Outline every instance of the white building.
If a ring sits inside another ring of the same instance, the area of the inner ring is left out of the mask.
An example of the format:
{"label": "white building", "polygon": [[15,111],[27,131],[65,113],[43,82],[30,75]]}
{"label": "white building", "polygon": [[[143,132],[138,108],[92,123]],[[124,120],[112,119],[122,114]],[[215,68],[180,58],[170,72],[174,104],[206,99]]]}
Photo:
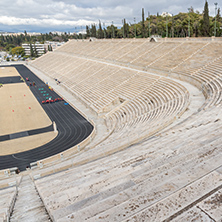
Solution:
{"label": "white building", "polygon": [[57,31],[52,31],[51,33],[54,35],[58,34],[56,35],[60,36],[65,34],[65,32]]}
{"label": "white building", "polygon": [[[36,51],[38,55],[38,56],[44,54],[48,49],[45,44],[35,43],[36,44],[31,44],[32,46],[33,51],[37,50]],[[25,50],[25,54],[28,55],[30,55],[31,54],[30,49],[30,44],[22,44],[22,46]]]}
{"label": "white building", "polygon": [[[18,33],[10,32],[0,32],[0,35],[7,36],[13,36],[24,35],[24,32],[16,32]],[[32,36],[38,36],[42,34],[40,33],[32,32],[28,32],[27,35]]]}
{"label": "white building", "polygon": [[49,44],[52,48],[52,50],[53,50],[64,44],[66,42],[57,42],[51,41],[47,41],[46,40],[45,45],[47,45],[47,49],[48,51],[48,46]]}
{"label": "white building", "polygon": [[164,17],[168,16],[171,17],[173,17],[171,16],[173,15],[168,12],[162,12],[161,16]]}
{"label": "white building", "polygon": [[[48,51],[50,45],[50,49],[54,50],[65,43],[66,42],[59,42],[47,41],[43,44],[39,44],[41,43],[37,42],[34,44],[32,44],[32,48],[34,52],[36,48],[36,50],[39,57],[41,55]],[[30,55],[30,45],[29,43],[27,44],[22,44],[22,46],[25,50],[25,54],[28,55]]]}

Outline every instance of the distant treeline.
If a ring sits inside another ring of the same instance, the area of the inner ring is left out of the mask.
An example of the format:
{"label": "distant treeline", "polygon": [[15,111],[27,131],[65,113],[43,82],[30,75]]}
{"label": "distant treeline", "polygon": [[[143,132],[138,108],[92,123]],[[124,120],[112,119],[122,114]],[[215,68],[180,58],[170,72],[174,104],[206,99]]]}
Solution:
{"label": "distant treeline", "polygon": [[189,8],[187,13],[180,13],[176,15],[168,16],[163,17],[158,14],[156,15],[148,15],[145,19],[144,13],[144,9],[142,9],[142,21],[133,24],[127,23],[125,19],[123,19],[123,26],[120,28],[118,28],[113,24],[107,27],[105,27],[99,20],[99,25],[92,24],[90,27],[86,25],[86,37],[107,38],[131,38],[135,37],[139,38],[148,37],[152,35],[158,35],[162,37],[188,37],[186,36],[195,37],[205,37],[212,36],[216,35],[217,37],[222,36],[222,19],[220,13],[220,8],[215,9],[216,13],[216,16],[212,17],[209,16],[208,2],[206,0],[203,12],[194,11],[193,7]]}
{"label": "distant treeline", "polygon": [[0,35],[0,49],[4,50],[9,51],[10,48],[13,48],[17,46],[21,46],[24,43],[34,43],[38,41],[39,43],[43,43],[46,41],[57,41],[61,42],[63,41],[67,42],[70,37],[68,33],[65,33],[62,35],[61,36],[57,34],[48,33],[34,36],[28,35],[26,31],[23,32],[25,33],[18,35],[8,35],[6,36]]}
{"label": "distant treeline", "polygon": [[35,36],[28,35],[25,30],[23,34],[17,35],[0,36],[0,50],[4,50],[9,51],[13,48],[17,46],[21,46],[22,43],[33,43],[37,42],[43,43],[46,41],[68,41],[68,39],[83,39],[91,37],[100,38],[144,38],[148,37],[152,35],[158,35],[162,37],[188,37],[186,36],[195,37],[203,37],[212,36],[216,35],[217,37],[222,36],[222,19],[220,13],[220,8],[215,8],[216,16],[212,17],[209,16],[208,2],[206,0],[204,7],[204,9],[202,13],[194,10],[192,6],[187,13],[180,13],[176,15],[168,16],[163,17],[157,13],[157,15],[149,15],[145,17],[144,9],[142,9],[141,20],[140,22],[136,23],[135,18],[133,24],[127,22],[125,18],[122,21],[122,27],[118,27],[113,24],[107,27],[99,21],[99,25],[93,24],[86,27],[86,33],[82,33],[76,34],[65,33],[61,35],[50,33],[43,34]]}

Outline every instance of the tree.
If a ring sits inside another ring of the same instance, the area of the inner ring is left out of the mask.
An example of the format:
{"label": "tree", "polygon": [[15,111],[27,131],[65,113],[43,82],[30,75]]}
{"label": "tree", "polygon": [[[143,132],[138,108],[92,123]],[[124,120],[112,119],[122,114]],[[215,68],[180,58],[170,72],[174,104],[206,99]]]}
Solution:
{"label": "tree", "polygon": [[49,43],[48,47],[48,51],[52,51],[52,47]]}
{"label": "tree", "polygon": [[198,30],[199,26],[199,22],[197,21],[195,21],[194,24],[195,37],[198,37],[199,33]]}
{"label": "tree", "polygon": [[144,39],[145,35],[145,27],[144,20],[145,22],[144,15],[144,8],[142,8],[142,36]]}
{"label": "tree", "polygon": [[210,36],[210,27],[209,14],[208,3],[206,0],[203,13],[202,29],[202,35],[205,36]]}
{"label": "tree", "polygon": [[105,23],[103,23],[103,25],[104,29],[103,27],[104,34],[104,38],[106,38],[107,34],[106,27],[105,28]]}
{"label": "tree", "polygon": [[15,46],[14,44],[7,44],[5,48],[7,51],[11,51]]}
{"label": "tree", "polygon": [[221,21],[220,8],[218,8],[216,18],[216,36],[221,36],[222,33],[222,29],[220,28],[221,26]]}
{"label": "tree", "polygon": [[98,34],[98,38],[100,39],[104,37],[102,28],[100,19],[99,21],[99,25]]}
{"label": "tree", "polygon": [[[123,20],[123,27],[121,29],[122,33],[122,37],[125,38],[129,36],[129,25],[130,24],[126,23],[125,17]],[[120,31],[118,35],[120,37],[121,36]]]}
{"label": "tree", "polygon": [[220,13],[220,8],[218,8],[217,13],[216,20],[220,22],[221,18]]}
{"label": "tree", "polygon": [[117,34],[116,35],[117,31],[117,27],[112,24],[111,26],[107,26],[106,31],[106,38],[115,38]]}
{"label": "tree", "polygon": [[174,18],[172,14],[172,20],[171,33],[171,37],[174,38]]}
{"label": "tree", "polygon": [[96,26],[97,25],[93,24],[91,26],[91,35],[92,37],[96,37]]}
{"label": "tree", "polygon": [[23,57],[25,55],[25,51],[23,47],[16,47],[11,50],[12,55],[17,55],[17,56],[21,55]]}
{"label": "tree", "polygon": [[35,45],[34,43],[34,57],[38,57],[38,53]]}
{"label": "tree", "polygon": [[90,37],[90,30],[88,25],[86,25],[86,38]]}
{"label": "tree", "polygon": [[30,57],[34,57],[34,53],[33,48],[31,42],[30,44]]}

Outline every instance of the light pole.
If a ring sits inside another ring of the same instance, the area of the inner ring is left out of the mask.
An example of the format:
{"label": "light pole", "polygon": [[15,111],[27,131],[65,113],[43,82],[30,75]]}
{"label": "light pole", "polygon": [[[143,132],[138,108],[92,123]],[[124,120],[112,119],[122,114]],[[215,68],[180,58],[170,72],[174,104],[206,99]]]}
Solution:
{"label": "light pole", "polygon": [[217,11],[217,7],[218,3],[214,3],[215,5],[215,21],[214,34],[215,38],[216,36],[216,21]]}
{"label": "light pole", "polygon": [[188,37],[190,37],[190,8],[188,8],[188,20],[189,18],[188,25]]}

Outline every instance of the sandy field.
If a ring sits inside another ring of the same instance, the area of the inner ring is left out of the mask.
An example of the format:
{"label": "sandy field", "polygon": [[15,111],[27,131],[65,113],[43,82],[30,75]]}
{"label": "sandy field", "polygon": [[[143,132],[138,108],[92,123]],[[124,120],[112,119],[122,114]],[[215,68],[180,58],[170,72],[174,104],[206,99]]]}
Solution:
{"label": "sandy field", "polygon": [[13,67],[0,67],[0,77],[6,77],[19,76],[19,74],[15,68]]}
{"label": "sandy field", "polygon": [[29,136],[11,140],[0,142],[0,156],[8,155],[30,150],[36,148],[45,144],[49,142],[56,137],[58,133],[56,132],[46,132],[48,133],[36,134],[38,135]]}
{"label": "sandy field", "polygon": [[1,102],[0,111],[1,115],[0,116],[0,135],[6,135],[24,131],[46,127],[52,124],[51,120],[49,118],[30,90],[28,86],[24,83],[16,83],[12,84],[6,84],[2,87],[0,89]]}

